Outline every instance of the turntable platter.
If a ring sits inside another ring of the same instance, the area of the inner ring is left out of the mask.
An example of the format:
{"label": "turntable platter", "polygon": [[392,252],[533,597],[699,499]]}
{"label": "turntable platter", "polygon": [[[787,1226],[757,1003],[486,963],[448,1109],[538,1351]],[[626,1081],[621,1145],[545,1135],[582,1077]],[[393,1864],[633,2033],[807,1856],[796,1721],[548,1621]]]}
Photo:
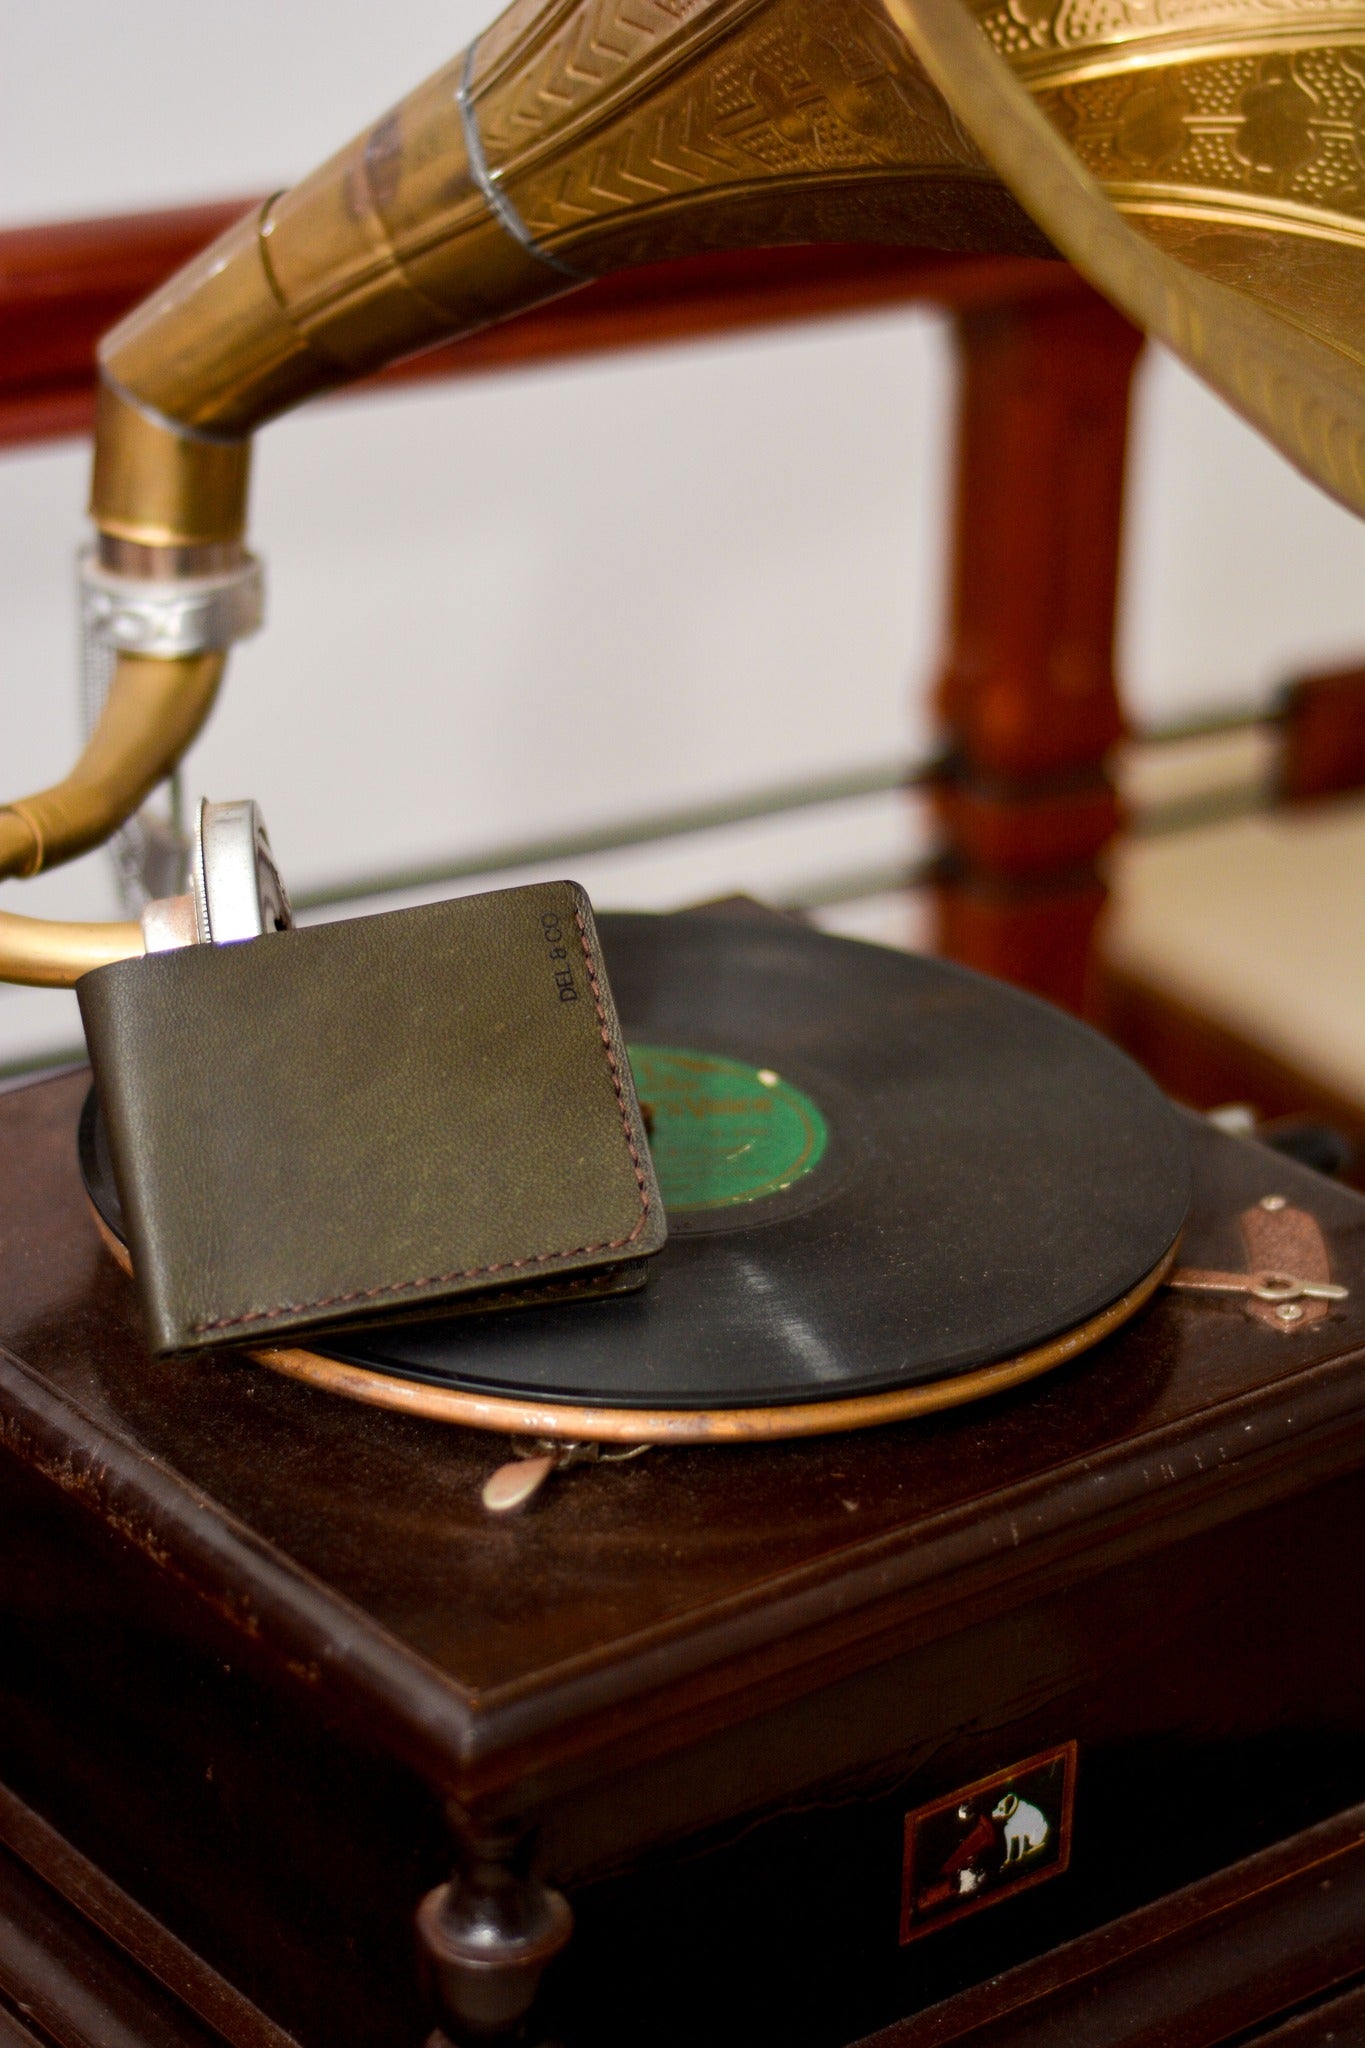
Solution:
{"label": "turntable platter", "polygon": [[[376,1326],[303,1352],[258,1354],[285,1369],[367,1399],[535,1433],[633,1437],[804,1433],[945,1404],[1040,1370],[1102,1335],[1145,1297],[1171,1256],[1189,1200],[1185,1143],[1176,1113],[1135,1064],[1087,1027],[1018,991],[951,964],[819,934],[773,918],[606,915],[599,926],[646,1116],[671,1230],[643,1291],[592,1302]],[[120,1228],[112,1182],[87,1131],[86,1182],[107,1226]]]}

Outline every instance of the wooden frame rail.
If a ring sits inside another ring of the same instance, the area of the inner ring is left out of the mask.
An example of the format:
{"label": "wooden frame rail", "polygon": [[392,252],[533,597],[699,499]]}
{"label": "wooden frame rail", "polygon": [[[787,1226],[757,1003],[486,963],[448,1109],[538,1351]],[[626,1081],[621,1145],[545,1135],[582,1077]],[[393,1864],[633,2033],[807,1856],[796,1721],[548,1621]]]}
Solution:
{"label": "wooden frame rail", "polygon": [[[1063,263],[855,245],[716,253],[625,272],[483,332],[402,363],[370,384],[525,368],[538,363],[911,304],[931,305],[953,315],[961,365],[950,647],[939,700],[947,762],[937,798],[946,851],[936,892],[942,950],[1079,1008],[1086,988],[1091,934],[1104,896],[1096,862],[1118,819],[1104,759],[1121,728],[1112,654],[1128,391],[1140,338]],[[253,202],[239,202],[0,232],[0,447],[86,433],[92,423],[95,341],[104,330]]]}
{"label": "wooden frame rail", "polygon": [[[959,313],[1015,303],[1035,304],[1090,296],[1068,265],[1029,258],[993,258],[865,245],[824,245],[711,254],[626,271],[449,346],[438,348],[383,373],[382,382],[512,369],[570,356],[624,349],[923,302]],[[0,445],[85,433],[91,427],[95,344],[105,330],[252,204],[245,199],[220,204],[0,232]]]}

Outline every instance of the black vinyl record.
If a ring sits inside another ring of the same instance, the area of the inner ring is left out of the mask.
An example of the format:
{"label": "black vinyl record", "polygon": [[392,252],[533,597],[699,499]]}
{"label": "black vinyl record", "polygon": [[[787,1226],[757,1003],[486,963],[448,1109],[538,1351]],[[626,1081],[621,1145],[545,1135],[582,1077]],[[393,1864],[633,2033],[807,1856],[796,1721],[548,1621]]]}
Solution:
{"label": "black vinyl record", "polygon": [[[1182,1226],[1190,1186],[1179,1118],[1148,1078],[1110,1043],[1068,1016],[1007,986],[941,961],[834,938],[768,917],[607,915],[599,921],[608,971],[625,1026],[671,1230],[642,1292],[594,1302],[380,1325],[314,1343],[321,1356],[434,1387],[547,1403],[658,1410],[766,1408],[875,1395],[960,1375],[1046,1344],[1096,1317],[1154,1272]],[[88,1189],[107,1225],[122,1236],[116,1191],[92,1102],[80,1146]]]}

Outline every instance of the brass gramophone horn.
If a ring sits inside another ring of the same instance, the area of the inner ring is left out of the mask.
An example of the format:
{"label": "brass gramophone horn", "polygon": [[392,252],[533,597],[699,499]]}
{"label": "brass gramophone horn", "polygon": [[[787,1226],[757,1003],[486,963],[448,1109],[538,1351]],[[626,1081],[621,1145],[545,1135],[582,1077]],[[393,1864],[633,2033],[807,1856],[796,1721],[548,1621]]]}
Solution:
{"label": "brass gramophone horn", "polygon": [[[101,843],[173,767],[209,712],[229,644],[259,620],[259,569],[243,547],[250,432],[315,392],[631,264],[723,246],[858,238],[994,251],[1058,248],[1137,322],[1169,343],[1326,490],[1365,512],[1365,0],[974,0],[519,0],[469,49],[315,174],[237,225],[112,333],[104,343],[92,503],[99,538],[86,566],[87,629],[117,664],[106,708],[86,751],[64,783],[0,810],[0,877],[30,875]],[[139,925],[70,926],[0,914],[0,978],[65,985],[99,962],[142,950]]]}

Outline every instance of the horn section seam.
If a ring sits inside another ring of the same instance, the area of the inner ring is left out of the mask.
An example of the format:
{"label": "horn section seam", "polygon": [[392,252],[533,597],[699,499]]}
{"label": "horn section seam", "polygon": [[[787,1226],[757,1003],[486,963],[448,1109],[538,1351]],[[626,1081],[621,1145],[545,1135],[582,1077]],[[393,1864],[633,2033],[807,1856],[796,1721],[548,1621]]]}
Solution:
{"label": "horn section seam", "polygon": [[490,170],[471,95],[478,38],[467,49],[456,95],[470,174],[489,208],[509,235],[536,259],[576,283],[588,282],[589,275],[548,250],[535,237],[508,194],[498,182],[498,174]]}

